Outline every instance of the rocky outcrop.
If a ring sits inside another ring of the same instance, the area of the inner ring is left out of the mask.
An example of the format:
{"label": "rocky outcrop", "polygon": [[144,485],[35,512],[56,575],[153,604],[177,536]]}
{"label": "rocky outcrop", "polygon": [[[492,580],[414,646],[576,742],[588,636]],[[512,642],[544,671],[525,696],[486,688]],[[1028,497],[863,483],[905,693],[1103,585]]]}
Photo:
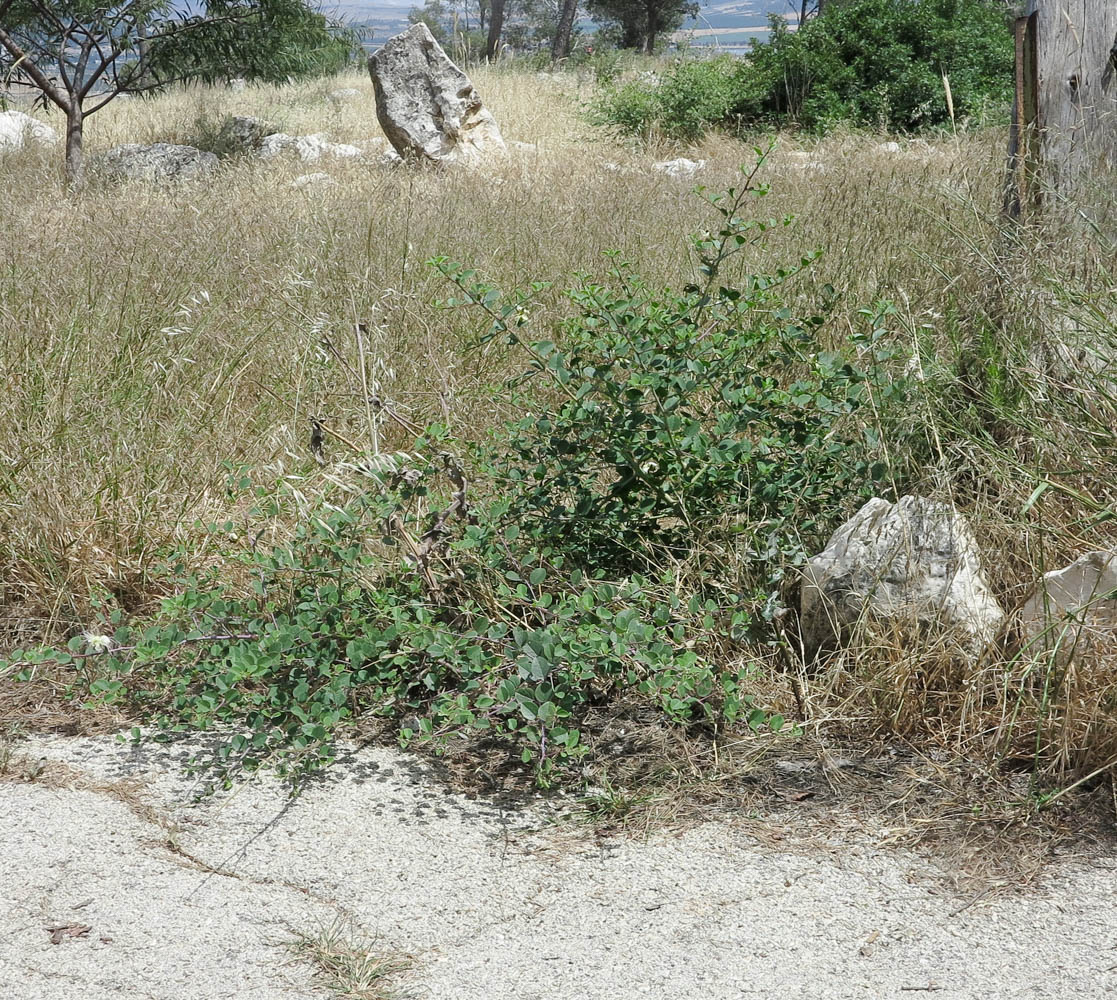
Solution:
{"label": "rocky outcrop", "polygon": [[476,163],[505,152],[505,145],[496,122],[484,106],[471,81],[449,58],[424,24],[419,23],[391,39],[369,58],[368,65],[375,91],[378,120],[390,142],[403,159],[443,163]]}
{"label": "rocky outcrop", "polygon": [[982,573],[977,545],[965,519],[949,505],[907,495],[894,504],[875,497],[834,533],[824,551],[808,561],[803,574],[800,624],[805,650],[811,658],[846,638],[855,624],[873,622],[902,627],[927,627],[974,653],[993,639],[1004,617]]}
{"label": "rocky outcrop", "polygon": [[259,156],[264,159],[272,159],[285,154],[293,155],[303,162],[315,162],[325,157],[341,159],[357,158],[363,156],[363,150],[350,144],[331,143],[324,134],[319,133],[306,136],[294,136],[283,133],[275,133],[264,137],[259,146]]}
{"label": "rocky outcrop", "polygon": [[1094,551],[1084,555],[1066,567],[1045,574],[1037,588],[1024,604],[1020,613],[1021,634],[1026,652],[1035,655],[1054,653],[1060,663],[1077,656],[1117,653],[1117,551]]}
{"label": "rocky outcrop", "polygon": [[0,113],[0,152],[10,152],[19,150],[28,145],[49,145],[57,142],[58,136],[54,129],[35,118],[20,111],[11,110]]}
{"label": "rocky outcrop", "polygon": [[151,181],[192,179],[210,174],[218,167],[217,155],[189,146],[156,143],[151,145],[127,144],[110,150],[97,159],[95,169],[100,176],[116,180],[138,180]]}

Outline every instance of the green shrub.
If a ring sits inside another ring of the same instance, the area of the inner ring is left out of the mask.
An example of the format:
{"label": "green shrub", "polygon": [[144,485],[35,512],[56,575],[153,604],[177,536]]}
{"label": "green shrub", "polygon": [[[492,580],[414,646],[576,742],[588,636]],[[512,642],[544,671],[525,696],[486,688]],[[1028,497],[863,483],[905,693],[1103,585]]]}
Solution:
{"label": "green shrub", "polygon": [[698,138],[712,125],[726,123],[736,102],[736,60],[727,56],[714,59],[679,59],[659,77],[650,72],[622,85],[609,88],[589,107],[590,122],[609,128],[618,134],[648,139],[656,131],[672,139],[691,140]]}
{"label": "green shrub", "polygon": [[807,22],[798,32],[789,31],[783,18],[771,16],[768,40],[755,44],[739,75],[737,113],[745,122],[780,125],[795,123],[810,129],[821,129],[837,121],[907,131],[950,122],[943,76],[949,77],[955,119],[984,115],[988,105],[1009,107],[1013,76],[1013,49],[1003,4],[985,0],[833,0],[822,15]]}
{"label": "green shrub", "polygon": [[[505,295],[443,257],[433,262],[460,290],[445,306],[479,308],[490,318],[483,342],[504,341],[528,360],[512,389],[524,414],[464,460],[443,431],[431,427],[407,454],[361,456],[329,476],[312,502],[287,489],[261,489],[248,525],[210,526],[221,563],[199,575],[182,558],[168,565],[169,596],[153,621],[132,623],[116,610],[67,648],[13,656],[26,676],[45,660],[75,667],[77,695],[130,705],[163,732],[216,729],[222,736],[211,756],[196,762],[227,782],[240,770],[269,766],[298,778],[332,760],[335,740],[364,717],[390,718],[405,741],[483,732],[551,782],[589,749],[585,727],[591,708],[614,699],[640,699],[677,725],[783,726],[753,702],[758,643],[778,641],[768,625],[779,602],[782,572],[891,471],[882,460],[880,420],[909,390],[890,370],[893,354],[881,324],[829,349],[822,339],[828,302],[810,318],[796,319],[780,296],[781,285],[812,259],[777,274],[728,274],[777,221],[746,221],[739,213],[756,189],[749,174],[740,188],[708,199],[722,220],[719,231],[694,237],[700,275],[682,290],[653,289],[616,256],[603,282],[583,278],[569,293],[574,312],[551,339],[528,338],[532,291]],[[294,520],[290,540],[265,547],[260,539]]]}
{"label": "green shrub", "polygon": [[[693,140],[713,126],[736,131],[743,125],[783,127],[794,124],[815,131],[840,123],[906,131],[941,125],[954,119],[983,118],[993,109],[1007,110],[1012,92],[1013,52],[1003,4],[987,0],[832,0],[823,13],[792,32],[783,16],[771,15],[768,40],[754,43],[747,59],[680,60],[658,80],[638,81],[608,90],[591,106],[590,120],[624,135],[646,138],[656,129],[672,139]],[[944,75],[949,79],[952,107],[948,105]]]}

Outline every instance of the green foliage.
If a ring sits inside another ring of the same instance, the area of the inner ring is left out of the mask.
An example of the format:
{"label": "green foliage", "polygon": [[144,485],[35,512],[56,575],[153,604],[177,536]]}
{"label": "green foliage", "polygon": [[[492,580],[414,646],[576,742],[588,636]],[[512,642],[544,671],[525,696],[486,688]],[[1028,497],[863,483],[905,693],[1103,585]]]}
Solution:
{"label": "green foliage", "polygon": [[[191,573],[184,558],[168,566],[169,596],[153,621],[133,623],[109,611],[97,635],[78,635],[67,649],[14,655],[26,672],[46,660],[75,667],[79,695],[129,705],[164,732],[213,729],[222,735],[211,758],[196,761],[222,780],[265,765],[299,778],[332,760],[336,738],[370,716],[392,720],[402,739],[442,742],[458,734],[484,734],[550,782],[591,749],[590,710],[615,699],[640,700],[676,725],[783,727],[753,702],[757,642],[776,642],[771,626],[782,576],[846,509],[887,474],[870,410],[886,414],[909,390],[888,372],[893,353],[882,325],[831,349],[822,342],[828,302],[807,319],[795,319],[780,295],[781,286],[811,259],[778,274],[728,275],[778,221],[748,221],[740,215],[747,199],[765,194],[750,175],[724,195],[707,196],[722,225],[694,237],[699,278],[681,290],[653,289],[615,255],[603,283],[584,278],[568,292],[574,311],[552,339],[528,338],[532,290],[505,295],[443,257],[432,262],[459,290],[445,305],[480,309],[489,320],[483,343],[506,342],[527,361],[512,389],[524,414],[472,452],[469,480],[480,484],[478,499],[469,497],[465,466],[443,429],[429,428],[409,454],[365,456],[339,471],[314,502],[283,491],[260,489],[249,532],[232,522],[209,529],[222,560],[207,573]],[[266,547],[259,539],[295,520],[289,540]]]}
{"label": "green foliage", "polygon": [[822,15],[808,21],[798,32],[789,31],[783,18],[771,16],[768,40],[755,44],[739,81],[739,99],[735,111],[746,122],[781,125],[793,122],[812,130],[840,121],[907,131],[950,122],[943,76],[948,76],[955,119],[981,116],[990,107],[1007,107],[1011,96],[1013,52],[1004,4],[990,0],[833,0]]}
{"label": "green foliage", "polygon": [[203,13],[183,18],[171,31],[161,27],[165,35],[151,44],[149,72],[158,79],[188,78],[209,82],[237,77],[278,84],[291,78],[322,76],[336,73],[353,61],[361,46],[358,35],[333,23],[303,0],[207,0]]}
{"label": "green foliage", "polygon": [[738,61],[728,55],[714,59],[679,59],[661,75],[649,73],[622,85],[609,88],[589,106],[589,118],[592,123],[610,128],[619,135],[635,136],[646,140],[657,132],[674,139],[691,140],[698,138],[710,127],[728,122],[737,100]]}
{"label": "green foliage", "polygon": [[[671,138],[693,140],[714,126],[736,131],[743,125],[783,127],[793,124],[817,131],[841,122],[864,126],[910,131],[956,120],[978,117],[1006,108],[1011,97],[1013,53],[1003,5],[989,0],[832,0],[823,13],[792,32],[783,17],[771,15],[768,40],[754,43],[748,59],[680,60],[657,80],[639,80],[606,92],[591,108],[591,120],[624,135],[646,138],[656,130]],[[944,75],[948,78],[952,105],[948,105]]]}
{"label": "green foliage", "polygon": [[694,237],[702,281],[679,291],[652,288],[615,254],[604,283],[584,279],[568,293],[577,310],[553,340],[528,342],[519,328],[527,309],[523,295],[505,299],[470,272],[439,259],[438,265],[466,294],[460,301],[483,305],[494,321],[484,340],[505,339],[526,351],[531,364],[523,379],[546,378],[551,396],[545,406],[535,394],[520,402],[527,416],[508,425],[487,470],[506,501],[508,523],[579,567],[598,567],[620,575],[696,560],[707,569],[717,552],[745,570],[744,587],[769,585],[823,529],[820,525],[848,497],[879,483],[887,471],[877,456],[877,441],[854,416],[872,401],[886,410],[904,400],[908,385],[889,371],[882,312],[865,311],[871,330],[853,337],[847,348],[827,349],[823,330],[834,293],[813,316],[797,317],[785,306],[780,287],[814,258],[773,274],[750,274],[728,287],[720,283],[731,259],[749,250],[772,228],[792,220],[746,220],[739,214],[746,199],[767,193],[748,176],[741,187],[707,198],[722,220],[721,230]]}
{"label": "green foliage", "polygon": [[656,43],[681,26],[684,20],[697,14],[699,7],[693,0],[587,0],[586,9],[595,22],[601,26],[601,34],[621,48],[642,50],[651,53],[655,51]]}

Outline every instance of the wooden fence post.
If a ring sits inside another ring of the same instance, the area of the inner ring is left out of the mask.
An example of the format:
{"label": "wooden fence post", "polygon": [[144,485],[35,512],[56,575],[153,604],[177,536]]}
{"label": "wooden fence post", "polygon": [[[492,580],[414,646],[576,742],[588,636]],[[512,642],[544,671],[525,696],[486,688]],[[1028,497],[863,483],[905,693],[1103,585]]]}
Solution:
{"label": "wooden fence post", "polygon": [[1081,180],[1095,170],[1117,169],[1117,0],[1029,0],[1015,24],[1016,48],[1016,93],[1009,151],[1009,179],[1005,202],[1006,213],[1014,217],[1026,214],[1039,205],[1041,192],[1060,198],[1070,196]]}

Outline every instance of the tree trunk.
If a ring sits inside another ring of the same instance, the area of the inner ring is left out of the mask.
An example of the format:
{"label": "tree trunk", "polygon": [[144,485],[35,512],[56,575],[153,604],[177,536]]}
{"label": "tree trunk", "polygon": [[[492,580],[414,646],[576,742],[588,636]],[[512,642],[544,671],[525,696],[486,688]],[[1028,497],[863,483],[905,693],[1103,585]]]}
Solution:
{"label": "tree trunk", "polygon": [[577,8],[577,0],[563,0],[557,27],[552,46],[552,60],[557,61],[569,55],[571,36]]}
{"label": "tree trunk", "polygon": [[1016,21],[1016,98],[1010,142],[1010,180],[1006,208],[1009,216],[1019,216],[1039,204],[1043,192],[1054,193],[1057,198],[1071,198],[1077,185],[1093,171],[1117,168],[1117,6],[1086,0],[1029,0],[1025,15]]}
{"label": "tree trunk", "polygon": [[72,108],[67,114],[66,140],[65,151],[65,175],[68,186],[75,191],[80,190],[84,182],[84,166],[82,149],[84,117],[82,110],[75,97]]}
{"label": "tree trunk", "polygon": [[491,62],[495,60],[499,52],[501,36],[505,11],[506,0],[492,0],[489,15],[489,29],[487,37],[486,58]]}
{"label": "tree trunk", "polygon": [[653,0],[653,2],[649,2],[646,7],[647,15],[647,23],[645,41],[645,50],[646,54],[650,55],[654,54],[656,38],[659,30],[659,9],[657,3]]}

